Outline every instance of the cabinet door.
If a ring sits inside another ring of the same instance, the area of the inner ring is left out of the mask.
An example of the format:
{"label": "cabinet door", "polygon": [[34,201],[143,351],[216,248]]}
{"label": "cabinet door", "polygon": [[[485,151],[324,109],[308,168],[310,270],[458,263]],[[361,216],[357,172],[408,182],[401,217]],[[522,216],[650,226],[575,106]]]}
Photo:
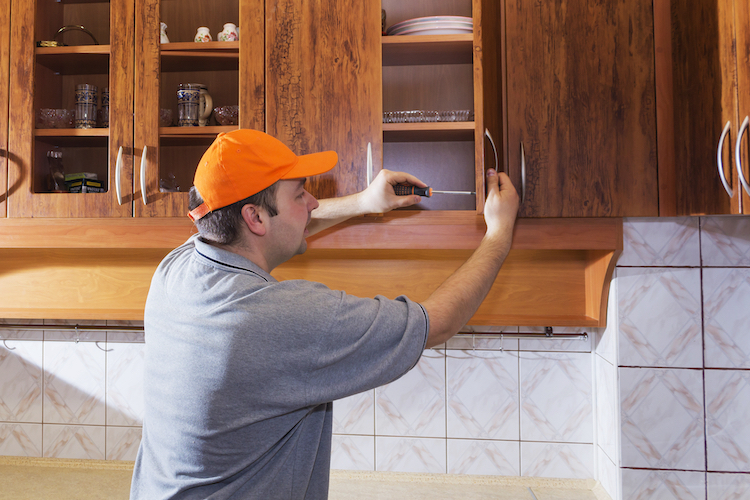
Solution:
{"label": "cabinet door", "polygon": [[[11,57],[9,121],[12,125],[9,135],[8,215],[13,217],[131,217],[130,188],[132,169],[128,167],[132,151],[132,94],[133,0],[67,0],[63,2],[52,0],[14,0],[11,11]],[[101,105],[104,87],[109,89],[109,127],[97,122],[97,128],[74,128],[68,118],[36,123],[37,112],[42,109],[74,110],[76,85],[84,83],[96,86],[97,105]],[[49,182],[48,152],[61,153],[65,174],[96,174],[97,178],[87,189],[101,188],[106,192],[66,192],[66,185],[61,183],[56,187]],[[90,31],[91,36],[77,31],[64,32],[56,39],[68,45],[59,47],[36,47],[36,41],[53,40],[61,26],[80,25]],[[121,187],[119,199],[116,188],[119,180]]]}
{"label": "cabinet door", "polygon": [[267,132],[282,141],[299,155],[324,150],[336,150],[339,156],[339,164],[329,173],[312,179],[309,186],[311,193],[320,198],[352,194],[366,187],[367,150],[371,143],[374,166],[382,162],[382,115],[380,100],[381,87],[380,2],[351,2],[343,0],[267,0],[266,13],[267,100],[266,104]]}
{"label": "cabinet door", "polygon": [[8,132],[8,106],[9,86],[8,75],[9,71],[10,25],[10,0],[1,0],[0,5],[0,45],[0,163],[0,217],[5,217],[7,214],[6,206],[7,196],[7,172]]}
{"label": "cabinet door", "polygon": [[[524,197],[519,214],[528,217],[554,217],[657,216],[658,204],[653,59],[653,21],[650,1],[638,0],[629,2],[568,0],[552,2],[531,2],[524,0],[507,0],[506,5],[507,102],[507,153],[511,178]],[[522,175],[522,155],[525,160],[525,171]]]}
{"label": "cabinet door", "polygon": [[[262,45],[263,37],[263,0],[144,0],[138,2],[136,9],[136,85],[135,172],[133,189],[135,193],[134,210],[136,216],[157,217],[185,217],[188,210],[188,192],[193,182],[194,172],[200,158],[218,133],[231,131],[238,127],[263,129],[264,78]],[[239,106],[238,120],[226,125],[216,120],[224,117],[211,113],[204,126],[179,126],[178,87],[186,82],[204,84],[211,99],[211,107]],[[240,27],[239,41],[218,41],[224,23],[233,23]],[[208,27],[213,40],[209,42],[194,42],[198,27]],[[169,43],[161,43],[160,23],[166,24],[166,33]]]}
{"label": "cabinet door", "polygon": [[735,6],[738,20],[747,7],[744,0],[735,3],[719,0],[672,0],[669,11],[657,16],[657,29],[661,33],[657,48],[671,56],[659,66],[659,97],[666,102],[658,104],[664,115],[660,120],[660,177],[662,206],[660,210],[663,215],[729,214],[740,212],[741,189],[738,179],[734,151],[741,118],[738,112],[738,83],[748,71],[737,66],[737,58],[743,49],[739,42],[735,48],[735,26]]}
{"label": "cabinet door", "polygon": [[[746,0],[735,0],[736,40],[737,62],[738,94],[738,117],[743,124],[746,119],[750,120],[750,6]],[[740,151],[742,172],[745,180],[750,184],[750,129],[749,127],[739,139],[741,146]],[[737,211],[744,214],[750,214],[750,186],[743,186],[742,191],[741,209]]]}

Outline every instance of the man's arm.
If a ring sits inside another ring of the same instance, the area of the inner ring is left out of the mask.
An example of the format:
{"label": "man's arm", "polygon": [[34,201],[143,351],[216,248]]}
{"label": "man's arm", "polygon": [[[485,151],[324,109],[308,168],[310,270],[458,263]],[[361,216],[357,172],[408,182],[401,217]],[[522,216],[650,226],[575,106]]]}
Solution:
{"label": "man's arm", "polygon": [[384,169],[380,171],[370,185],[364,190],[358,193],[343,197],[319,200],[319,207],[313,211],[311,215],[312,219],[307,229],[311,235],[353,217],[370,213],[384,213],[396,208],[407,207],[420,202],[421,197],[416,195],[400,196],[395,194],[393,186],[399,184],[408,184],[420,187],[427,187],[422,181],[412,175],[402,172],[395,172]]}
{"label": "man's arm", "polygon": [[488,293],[511,247],[513,229],[518,209],[519,202],[517,193],[507,175],[503,173],[498,174],[490,168],[487,172],[488,193],[484,208],[484,214],[487,225],[487,231],[481,243],[468,260],[439,286],[422,304],[428,313],[430,325],[427,343],[427,347],[432,347],[446,341],[458,332],[474,314]]}

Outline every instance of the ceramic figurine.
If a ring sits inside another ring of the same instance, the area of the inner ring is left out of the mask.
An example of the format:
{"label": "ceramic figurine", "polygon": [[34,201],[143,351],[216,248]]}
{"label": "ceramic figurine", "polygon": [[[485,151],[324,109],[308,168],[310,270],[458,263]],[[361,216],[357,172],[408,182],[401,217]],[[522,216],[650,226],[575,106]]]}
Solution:
{"label": "ceramic figurine", "polygon": [[161,21],[160,26],[160,43],[164,44],[165,43],[169,43],[169,40],[166,32],[167,28],[167,24]]}
{"label": "ceramic figurine", "polygon": [[218,41],[234,41],[238,40],[238,34],[236,25],[232,23],[226,23],[223,30],[218,35]]}
{"label": "ceramic figurine", "polygon": [[208,27],[199,27],[195,36],[194,41],[197,42],[208,42],[213,41]]}

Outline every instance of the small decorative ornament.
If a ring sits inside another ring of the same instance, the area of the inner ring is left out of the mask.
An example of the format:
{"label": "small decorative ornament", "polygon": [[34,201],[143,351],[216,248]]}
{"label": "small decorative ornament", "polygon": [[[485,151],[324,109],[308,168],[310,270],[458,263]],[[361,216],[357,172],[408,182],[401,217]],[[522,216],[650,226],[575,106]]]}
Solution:
{"label": "small decorative ornament", "polygon": [[199,27],[195,36],[194,41],[197,42],[208,42],[213,41],[208,27]]}
{"label": "small decorative ornament", "polygon": [[238,36],[237,28],[235,24],[231,23],[226,23],[223,30],[218,35],[218,41],[237,41],[239,37]]}
{"label": "small decorative ornament", "polygon": [[165,43],[170,43],[166,32],[167,28],[167,24],[161,21],[160,26],[160,43],[164,44]]}

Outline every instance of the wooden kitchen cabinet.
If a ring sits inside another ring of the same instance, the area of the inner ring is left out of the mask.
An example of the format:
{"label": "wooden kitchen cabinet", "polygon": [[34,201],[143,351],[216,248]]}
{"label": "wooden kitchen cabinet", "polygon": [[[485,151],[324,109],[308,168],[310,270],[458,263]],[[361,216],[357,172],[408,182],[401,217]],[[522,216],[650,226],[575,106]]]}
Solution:
{"label": "wooden kitchen cabinet", "polygon": [[530,2],[523,0],[505,0],[505,43],[507,82],[507,128],[504,139],[507,149],[504,160],[513,181],[523,198],[519,213],[520,217],[609,217],[658,215],[658,201],[652,3],[645,0],[627,2],[567,0],[552,2]]}
{"label": "wooden kitchen cabinet", "polygon": [[[139,42],[135,51],[135,113],[138,118],[135,127],[135,160],[134,212],[137,217],[185,217],[188,210],[188,194],[199,159],[218,133],[231,131],[239,127],[263,130],[265,121],[264,106],[264,56],[261,43],[264,39],[263,0],[137,0],[136,5],[136,38]],[[240,105],[239,125],[220,126],[213,116],[207,127],[162,127],[159,122],[160,109],[170,109],[177,124],[177,91],[180,83],[201,83],[206,85],[214,106]],[[233,42],[218,41],[218,35],[228,21],[240,26],[240,40]],[[193,40],[199,26],[209,27],[214,41],[196,44]],[[166,23],[170,44],[160,44],[160,22]]]}
{"label": "wooden kitchen cabinet", "polygon": [[[9,72],[10,50],[10,2],[5,0],[0,3],[0,123],[0,193],[8,193],[7,192],[8,136],[8,125],[9,83],[8,76]],[[6,209],[7,195],[0,194],[0,217],[6,217]]]}
{"label": "wooden kitchen cabinet", "polygon": [[[133,170],[126,165],[132,148],[133,106],[133,0],[100,1],[96,0],[12,0],[11,33],[10,109],[9,156],[7,198],[7,213],[9,217],[130,217],[131,211],[129,203],[120,204],[116,195],[115,181],[118,177],[123,187],[122,195],[128,197]],[[67,124],[62,128],[36,128],[37,110],[46,108],[74,110],[75,106],[75,87],[83,83],[97,85],[100,99],[104,87],[109,88],[109,128],[76,129]],[[51,151],[61,152],[65,173],[95,172],[108,191],[103,193],[52,193],[47,183],[48,175],[47,154]],[[79,32],[64,32],[58,40],[69,45],[61,47],[36,47],[36,41],[53,41],[59,28],[70,25],[81,25],[91,32],[91,37]],[[123,153],[119,166],[117,160],[121,149]]]}
{"label": "wooden kitchen cabinet", "polygon": [[750,130],[740,128],[750,114],[750,7],[746,0],[655,0],[656,51],[661,57],[656,61],[659,120],[659,160],[661,215],[750,214],[750,185],[742,186],[741,175],[750,183]]}
{"label": "wooden kitchen cabinet", "polygon": [[[480,196],[439,196],[425,200],[417,209],[482,211],[484,196],[484,129],[485,103],[492,103],[490,115],[496,115],[496,99],[483,99],[500,93],[495,79],[490,89],[484,89],[483,62],[496,65],[496,50],[490,46],[483,52],[481,42],[491,35],[497,38],[500,19],[494,15],[494,3],[479,0],[399,1],[366,2],[359,6],[337,0],[302,2],[298,0],[268,0],[267,5],[267,131],[301,154],[328,149],[339,152],[339,165],[330,173],[311,180],[309,188],[314,195],[321,198],[351,194],[365,189],[368,179],[368,149],[371,153],[373,177],[382,168],[412,172],[436,189],[480,192]],[[474,33],[453,35],[403,36],[381,36],[381,7],[386,13],[386,26],[412,18],[442,15],[465,16],[474,19]],[[467,109],[474,117],[466,121],[447,123],[383,123],[383,111]],[[487,17],[483,13],[483,3],[490,5]]]}
{"label": "wooden kitchen cabinet", "polygon": [[[197,162],[217,133],[238,128],[234,126],[181,127],[159,126],[160,109],[170,109],[177,123],[177,88],[180,83],[206,83],[216,105],[241,105],[240,127],[263,129],[263,53],[256,48],[263,38],[262,0],[39,0],[35,1],[17,0],[12,10],[11,97],[10,165],[8,175],[8,216],[13,217],[184,217],[187,212],[187,194]],[[109,89],[109,128],[36,128],[35,115],[40,108],[74,109],[75,86],[83,82]],[[103,193],[51,193],[46,182],[48,174],[47,151],[62,151],[65,173],[95,172],[107,191]],[[228,21],[243,27],[240,42],[193,43],[197,27],[208,26],[215,38]],[[35,47],[37,40],[52,40],[59,27],[82,24],[100,44],[78,32],[64,32],[60,38],[68,47]],[[171,44],[160,44],[160,24],[167,23]]]}

